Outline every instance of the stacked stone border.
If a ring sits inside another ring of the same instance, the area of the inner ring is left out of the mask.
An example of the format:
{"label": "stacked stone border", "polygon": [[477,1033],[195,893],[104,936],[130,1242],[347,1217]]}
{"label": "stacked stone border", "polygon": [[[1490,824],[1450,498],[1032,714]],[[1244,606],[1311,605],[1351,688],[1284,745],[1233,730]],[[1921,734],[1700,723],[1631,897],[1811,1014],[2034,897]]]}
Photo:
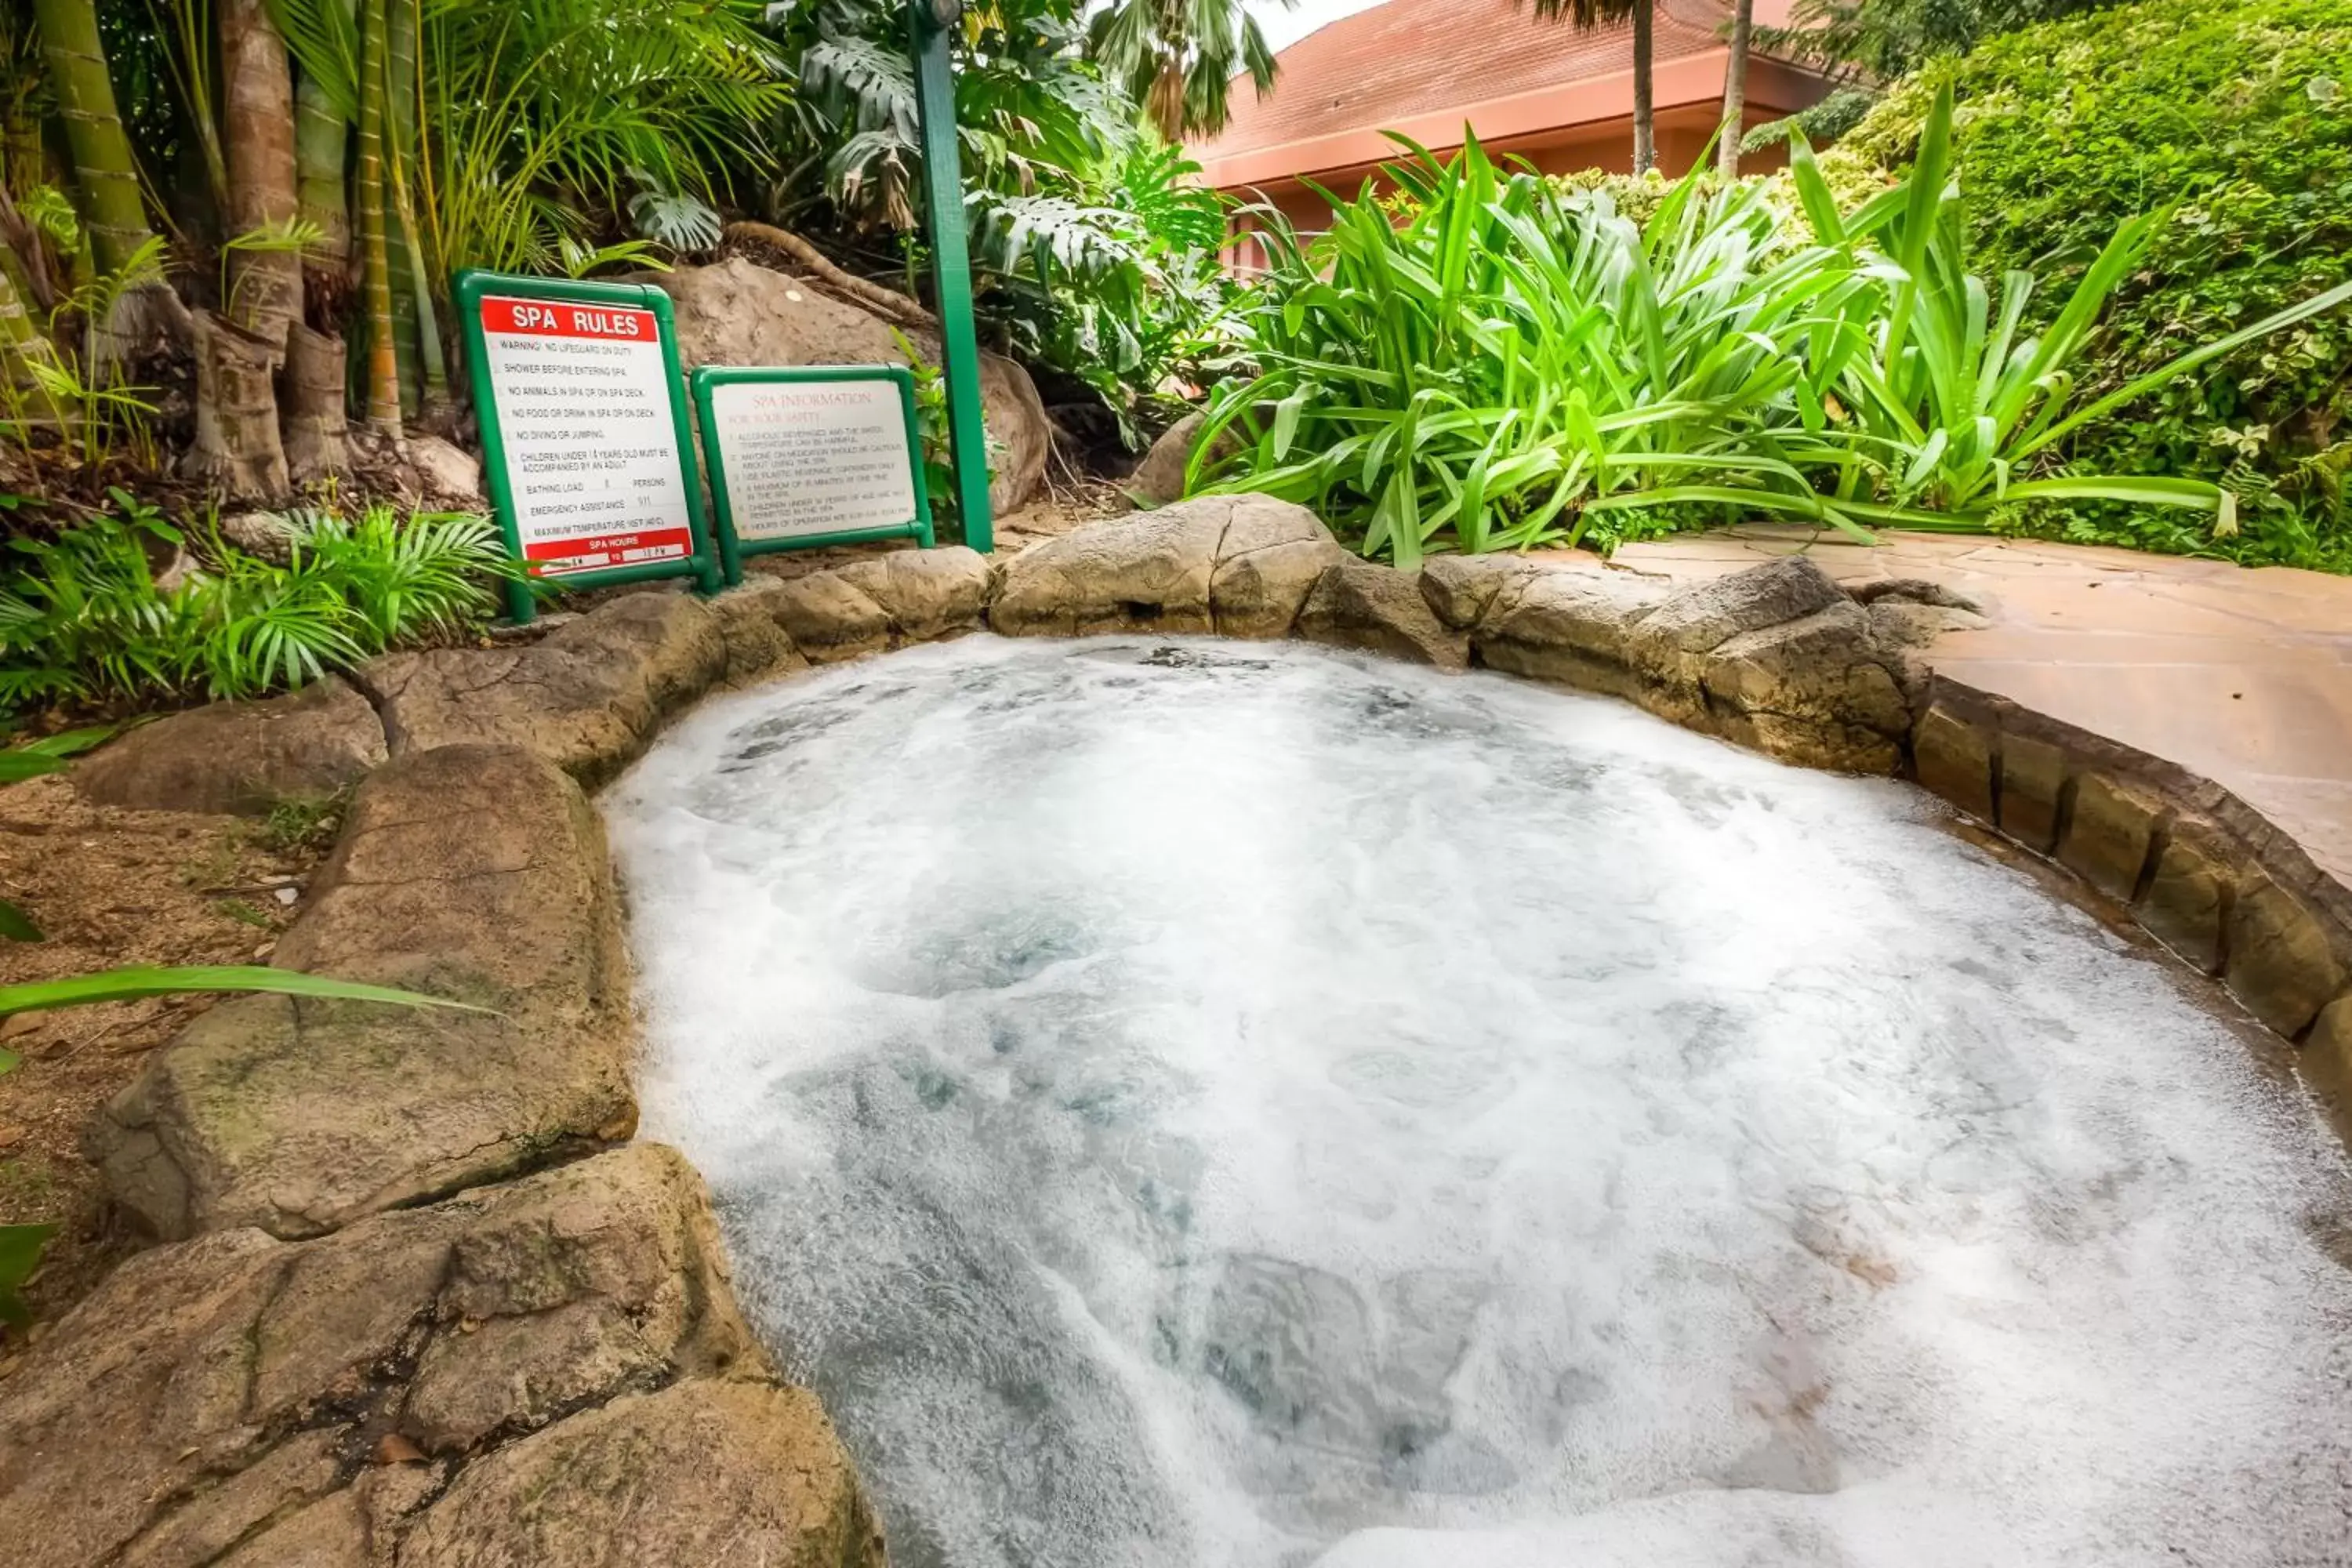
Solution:
{"label": "stacked stone border", "polygon": [[395,655],[289,699],[201,709],[136,731],[78,769],[78,785],[100,802],[148,808],[259,811],[277,799],[356,788],[341,840],[277,953],[280,964],[429,990],[482,1011],[412,1011],[264,996],[226,1001],[199,1017],[109,1106],[87,1141],[121,1208],[160,1238],[52,1329],[0,1391],[0,1533],[23,1568],[89,1564],[679,1565],[740,1562],[877,1568],[885,1549],[855,1474],[814,1397],[782,1382],[740,1313],[704,1184],[675,1151],[635,1142],[634,1043],[621,905],[588,796],[702,696],[891,648],[971,633],[1286,636],[1457,669],[1478,666],[1631,700],[1671,721],[1800,764],[1916,778],[1993,829],[2071,872],[2296,1045],[2301,1066],[2330,1097],[2352,1094],[2352,897],[2244,803],[2185,771],[1934,675],[1919,650],[1970,608],[1927,584],[1880,584],[1849,594],[1800,556],[1694,587],[1510,558],[1440,559],[1410,574],[1358,560],[1301,507],[1221,497],[1089,526],[994,563],[963,549],[882,554],[699,601],[681,593],[632,593],[521,642]]}

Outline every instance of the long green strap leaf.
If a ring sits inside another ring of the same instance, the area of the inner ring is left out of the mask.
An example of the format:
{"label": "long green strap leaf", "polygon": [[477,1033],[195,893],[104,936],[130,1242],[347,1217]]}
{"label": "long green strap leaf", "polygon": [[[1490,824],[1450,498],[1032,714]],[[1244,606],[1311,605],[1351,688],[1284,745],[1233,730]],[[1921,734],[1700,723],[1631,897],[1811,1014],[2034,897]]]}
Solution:
{"label": "long green strap leaf", "polygon": [[264,993],[488,1013],[493,1009],[401,989],[266,967],[249,966],[131,966],[50,981],[0,986],[0,1016],[25,1012],[160,995],[200,992]]}

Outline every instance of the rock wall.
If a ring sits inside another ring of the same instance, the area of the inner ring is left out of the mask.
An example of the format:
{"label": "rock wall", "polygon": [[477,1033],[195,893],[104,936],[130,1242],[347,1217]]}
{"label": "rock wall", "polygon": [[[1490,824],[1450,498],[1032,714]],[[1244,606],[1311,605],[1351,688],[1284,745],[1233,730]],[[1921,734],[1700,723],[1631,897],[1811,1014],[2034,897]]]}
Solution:
{"label": "rock wall", "polygon": [[394,1564],[880,1564],[884,1550],[847,1461],[812,1396],[780,1384],[740,1322],[701,1184],[672,1151],[635,1143],[625,963],[600,826],[585,797],[707,691],[986,627],[1014,637],[1113,631],[1304,638],[1457,669],[1475,665],[1627,699],[1676,722],[1803,764],[1885,774],[1906,773],[2120,906],[2289,1040],[2322,1090],[2352,1106],[2352,898],[2245,805],[2192,774],[1934,677],[1916,648],[1961,607],[1923,584],[1884,584],[1853,596],[1800,557],[1680,590],[1628,574],[1449,557],[1407,574],[1354,558],[1304,509],[1258,498],[1208,498],[1081,529],[994,563],[963,549],[883,553],[793,578],[762,577],[707,602],[676,591],[625,595],[530,642],[391,656],[307,694],[166,718],[80,764],[86,791],[156,806],[263,805],[364,774],[338,847],[276,956],[286,966],[399,984],[483,1009],[430,1012],[249,996],[201,1015],[108,1110],[89,1142],[124,1211],[169,1242],[135,1258],[50,1331],[0,1392],[0,1538],[30,1564],[360,1563]]}

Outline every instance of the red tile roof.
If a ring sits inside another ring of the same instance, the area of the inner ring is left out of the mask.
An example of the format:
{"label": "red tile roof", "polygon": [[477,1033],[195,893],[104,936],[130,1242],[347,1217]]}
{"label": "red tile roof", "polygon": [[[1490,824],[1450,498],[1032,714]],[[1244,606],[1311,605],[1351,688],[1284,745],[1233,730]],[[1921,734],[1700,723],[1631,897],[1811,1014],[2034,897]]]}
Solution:
{"label": "red tile roof", "polygon": [[[1588,79],[1631,71],[1631,23],[1583,32],[1563,22],[1538,21],[1531,0],[1389,0],[1381,5],[1327,25],[1282,51],[1274,91],[1260,100],[1243,78],[1234,84],[1232,118],[1223,133],[1192,149],[1204,165],[1311,139],[1397,125],[1410,120]],[[1653,47],[1655,66],[1724,48],[1718,28],[1730,13],[1730,0],[1657,0]]]}

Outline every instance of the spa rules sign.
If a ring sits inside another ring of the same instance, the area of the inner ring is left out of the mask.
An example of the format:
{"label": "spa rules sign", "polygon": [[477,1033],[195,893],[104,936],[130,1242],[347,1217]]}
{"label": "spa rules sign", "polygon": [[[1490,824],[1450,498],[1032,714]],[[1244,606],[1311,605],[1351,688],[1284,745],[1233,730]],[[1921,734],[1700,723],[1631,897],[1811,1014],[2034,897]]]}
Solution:
{"label": "spa rules sign", "polygon": [[[649,285],[516,278],[471,271],[459,274],[456,289],[485,455],[485,473],[509,552],[534,575],[587,587],[674,575],[696,575],[708,590],[719,586],[719,572],[702,524],[702,499],[667,297]],[[518,621],[530,619],[533,597],[523,584],[509,584],[509,608]]]}
{"label": "spa rules sign", "polygon": [[657,319],[651,310],[489,296],[480,301],[486,366],[494,388],[521,554],[535,574],[556,574],[687,559],[695,549]]}

